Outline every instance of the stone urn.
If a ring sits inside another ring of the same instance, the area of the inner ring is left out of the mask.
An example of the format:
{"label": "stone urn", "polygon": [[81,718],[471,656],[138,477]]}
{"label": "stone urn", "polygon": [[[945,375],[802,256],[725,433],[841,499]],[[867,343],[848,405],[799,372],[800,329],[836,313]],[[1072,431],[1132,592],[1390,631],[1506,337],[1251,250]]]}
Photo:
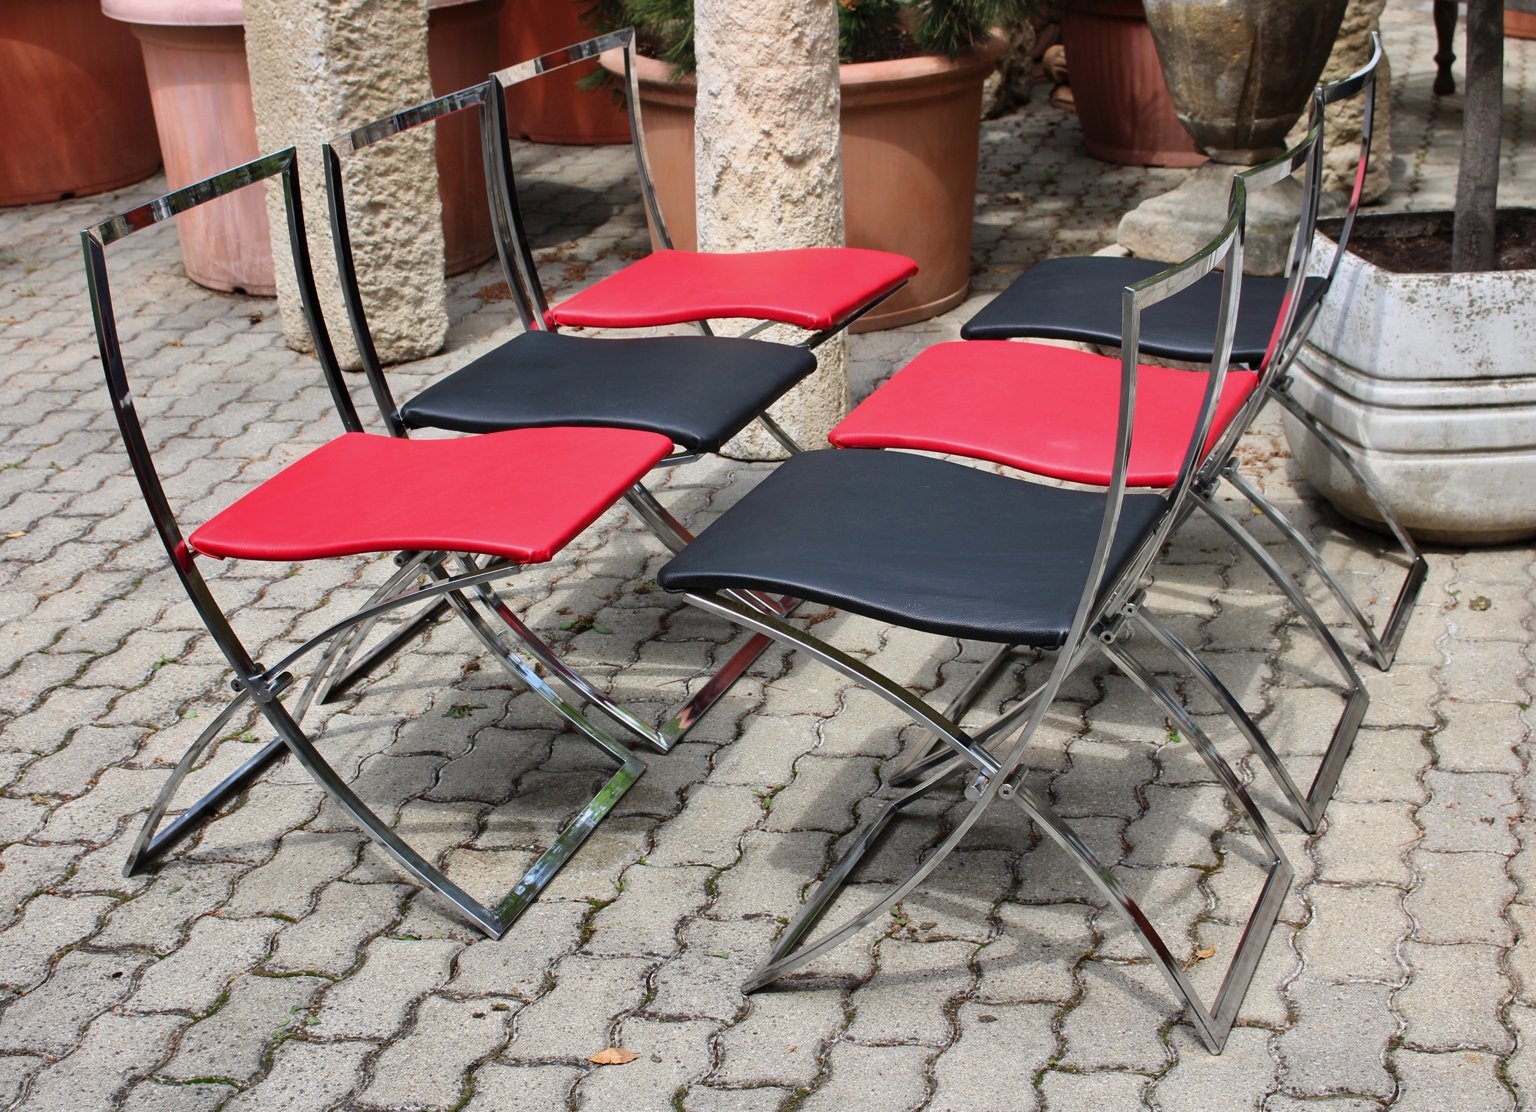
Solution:
{"label": "stone urn", "polygon": [[[1349,0],[1145,0],[1146,13],[1178,118],[1212,160],[1171,193],[1149,199],[1122,220],[1119,241],[1138,257],[1182,259],[1211,239],[1224,220],[1231,179],[1242,168],[1260,163],[1283,152],[1286,134],[1307,109],[1309,98],[1328,60]],[[1299,206],[1299,184],[1289,194],[1275,188],[1250,201],[1245,260],[1251,273],[1280,273]]]}

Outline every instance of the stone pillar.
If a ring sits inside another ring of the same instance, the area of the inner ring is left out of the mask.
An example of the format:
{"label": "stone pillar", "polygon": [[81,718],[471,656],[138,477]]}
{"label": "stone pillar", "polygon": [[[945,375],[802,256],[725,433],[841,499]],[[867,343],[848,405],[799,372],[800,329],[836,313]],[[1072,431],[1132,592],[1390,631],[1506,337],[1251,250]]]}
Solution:
{"label": "stone pillar", "polygon": [[[246,42],[259,146],[265,150],[297,145],[309,244],[326,319],[344,366],[358,365],[336,276],[325,201],[320,147],[337,134],[429,96],[426,4],[385,0],[244,0]],[[396,362],[423,357],[441,349],[447,332],[444,254],[433,140],[428,128],[364,151],[346,166],[349,222],[371,328],[383,361]],[[269,193],[280,308],[289,345],[308,348],[278,193]]]}
{"label": "stone pillar", "polygon": [[[1329,107],[1325,127],[1325,159],[1324,172],[1325,210],[1342,205],[1353,187],[1363,118],[1363,98],[1354,98]],[[1387,0],[1350,0],[1336,41],[1321,79],[1325,82],[1339,80],[1368,62],[1371,51],[1370,33],[1380,30],[1380,18]],[[1372,147],[1363,198],[1368,203],[1379,200],[1390,190],[1390,170],[1392,157],[1390,60],[1384,55],[1378,69]],[[1289,141],[1299,141],[1305,130],[1304,119],[1291,133]]]}
{"label": "stone pillar", "polygon": [[[843,197],[839,126],[838,35],[835,0],[695,0],[698,93],[696,115],[696,188],[699,249],[731,252],[844,244]],[[837,337],[818,348],[818,371],[774,408],[773,416],[806,448],[825,447],[825,434],[845,414],[848,400],[845,342]],[[727,446],[728,454],[746,458],[777,458],[783,450],[755,425]]]}

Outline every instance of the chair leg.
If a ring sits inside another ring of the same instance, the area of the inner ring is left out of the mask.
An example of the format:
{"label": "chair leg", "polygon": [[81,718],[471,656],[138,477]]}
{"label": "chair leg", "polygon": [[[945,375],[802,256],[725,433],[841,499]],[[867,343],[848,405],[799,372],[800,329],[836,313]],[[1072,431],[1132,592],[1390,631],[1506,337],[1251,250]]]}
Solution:
{"label": "chair leg", "polygon": [[[982,695],[1015,650],[1015,646],[999,644],[962,691],[955,696],[943,711],[944,716],[952,721],[960,721]],[[899,766],[886,779],[892,786],[910,783],[926,773],[932,767],[932,759],[943,745],[937,738],[930,734],[922,737],[903,758]]]}
{"label": "chair leg", "polygon": [[1427,575],[1427,562],[1386,501],[1368,472],[1337,439],[1281,385],[1270,388],[1271,395],[1336,458],[1362,488],[1374,512],[1388,528],[1407,567],[1393,607],[1378,634],[1312,544],[1234,470],[1224,475],[1275,523],[1323,579],[1361,633],[1373,662],[1383,670],[1389,669],[1412,614],[1413,608]]}
{"label": "chair leg", "polygon": [[1172,633],[1158,623],[1149,627],[1156,637],[1185,660],[1275,776],[1276,782],[1297,809],[1299,823],[1310,832],[1315,830],[1333,790],[1369,705],[1370,695],[1350,659],[1295,581],[1274,559],[1270,553],[1220,505],[1201,493],[1194,493],[1193,500],[1256,562],[1312,629],[1342,678],[1345,704],[1310,788],[1302,795],[1290,777],[1276,771],[1280,766],[1262,733],[1219,680],[1214,688],[1207,680],[1208,671],[1181,642],[1175,646]]}

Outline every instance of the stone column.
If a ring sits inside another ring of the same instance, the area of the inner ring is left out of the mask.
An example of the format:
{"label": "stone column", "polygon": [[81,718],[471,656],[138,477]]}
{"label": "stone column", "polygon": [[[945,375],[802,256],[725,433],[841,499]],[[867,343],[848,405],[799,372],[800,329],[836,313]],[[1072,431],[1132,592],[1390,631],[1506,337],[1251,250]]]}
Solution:
{"label": "stone column", "polygon": [[[1363,98],[1353,98],[1329,107],[1325,123],[1324,195],[1331,195],[1335,206],[1344,204],[1354,183],[1363,118]],[[1371,33],[1378,31],[1386,0],[1350,0],[1337,38],[1321,79],[1325,82],[1339,80],[1364,65],[1371,56]],[[1378,68],[1372,148],[1363,197],[1366,204],[1379,200],[1390,190],[1391,144],[1391,85],[1390,60],[1384,55]],[[1293,130],[1287,141],[1298,141],[1305,133],[1304,119]],[[1325,215],[1331,202],[1325,200]]]}
{"label": "stone column", "polygon": [[[699,249],[733,251],[843,245],[843,187],[840,152],[837,19],[834,0],[695,0],[698,96],[696,115],[696,187]],[[839,337],[818,348],[818,371],[774,408],[774,417],[806,448],[825,447],[825,435],[847,409],[846,348]],[[746,458],[777,458],[783,450],[755,425],[727,446],[728,454]]]}
{"label": "stone column", "polygon": [[[358,365],[336,277],[325,202],[320,147],[338,133],[430,96],[427,54],[427,4],[394,0],[244,0],[246,43],[259,145],[264,151],[295,144],[300,152],[304,211],[323,309],[343,364]],[[424,357],[440,349],[447,335],[444,252],[432,135],[424,129],[369,149],[347,164],[347,209],[370,325],[383,361],[395,362]],[[279,301],[286,339],[294,347],[309,347],[277,192],[269,194]]]}

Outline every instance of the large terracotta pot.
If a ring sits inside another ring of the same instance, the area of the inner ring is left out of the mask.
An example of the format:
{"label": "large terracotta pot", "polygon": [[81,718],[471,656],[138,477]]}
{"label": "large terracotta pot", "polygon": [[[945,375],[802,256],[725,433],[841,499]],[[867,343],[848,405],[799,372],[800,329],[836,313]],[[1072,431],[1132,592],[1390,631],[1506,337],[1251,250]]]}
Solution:
{"label": "large terracotta pot", "polygon": [[[597,62],[585,62],[506,90],[509,132],[537,142],[563,144],[617,144],[631,141],[627,113],[615,101],[611,88],[584,89],[577,84],[583,77],[598,70]],[[500,17],[500,66],[509,66],[590,37],[595,33],[579,18],[585,0],[507,0]]]}
{"label": "large terracotta pot", "polygon": [[36,203],[109,190],[144,179],[154,172],[160,160],[150,100],[137,45],[128,29],[103,17],[97,0],[5,0],[0,5],[0,105],[4,106],[4,140],[0,144],[0,205]]}
{"label": "large terracotta pot", "polygon": [[1309,97],[1323,71],[1342,22],[1347,0],[1145,0],[1146,14],[1179,119],[1213,160],[1252,165],[1282,152],[1286,135],[1307,106]]}
{"label": "large terracotta pot", "polygon": [[1063,13],[1062,24],[1073,97],[1088,155],[1119,164],[1190,168],[1205,162],[1206,157],[1177,118],[1141,0],[1107,0],[1074,6]]}
{"label": "large terracotta pot", "polygon": [[[244,47],[242,0],[100,0],[101,9],[111,18],[131,24],[141,44],[170,189],[178,188],[260,155]],[[270,296],[276,291],[265,204],[260,194],[249,191],[177,216],[184,261],[189,277],[208,288]],[[454,119],[442,124],[437,149],[440,192],[443,200],[446,271],[451,275],[474,267],[495,253],[490,218],[485,202],[479,137],[475,121]],[[434,91],[445,92],[482,81],[496,64],[496,21],[500,0],[429,0],[429,62]]]}
{"label": "large terracotta pot", "polygon": [[[1465,273],[1396,273],[1348,251],[1293,369],[1291,393],[1370,470],[1384,497],[1404,526],[1420,541],[1465,544],[1502,543],[1536,537],[1536,386],[1528,353],[1536,350],[1536,270]],[[1318,443],[1288,417],[1285,432],[1305,479],[1348,516],[1372,525],[1370,505],[1352,479]],[[1451,213],[1362,214],[1354,229],[1350,245],[1402,236],[1450,233]],[[1331,266],[1337,244],[1321,232],[1314,246],[1314,270]]]}
{"label": "large terracotta pot", "polygon": [[[932,56],[840,66],[841,114],[846,236],[849,246],[893,251],[916,259],[920,271],[908,285],[854,325],[855,333],[890,328],[936,316],[960,303],[968,292],[983,83],[1005,44],[998,38],[971,56],[956,60]],[[642,57],[638,61],[644,135],[659,200],[674,246],[691,250],[696,244],[693,123],[694,85],[690,80],[672,82],[669,65]]]}

